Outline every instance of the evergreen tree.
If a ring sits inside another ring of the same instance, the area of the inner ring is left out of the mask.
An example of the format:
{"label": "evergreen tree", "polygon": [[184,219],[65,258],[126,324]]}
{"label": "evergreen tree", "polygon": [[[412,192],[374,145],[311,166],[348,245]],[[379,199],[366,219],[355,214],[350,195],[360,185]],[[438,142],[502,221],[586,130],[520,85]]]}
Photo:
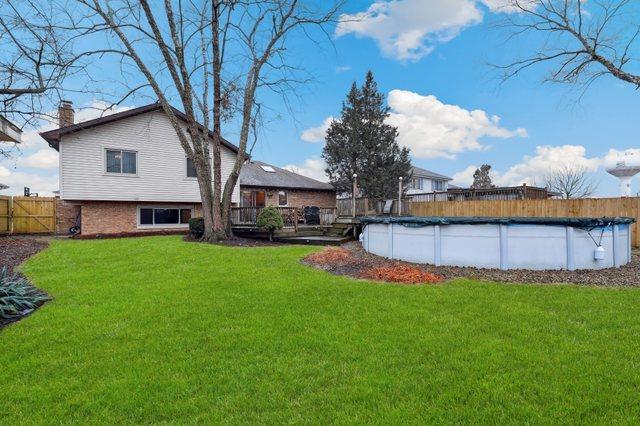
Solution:
{"label": "evergreen tree", "polygon": [[488,189],[496,187],[493,185],[490,173],[491,169],[491,166],[487,164],[483,164],[480,168],[475,171],[473,176],[474,180],[473,184],[471,186],[472,189]]}
{"label": "evergreen tree", "polygon": [[375,199],[386,199],[398,197],[398,178],[402,176],[404,184],[408,184],[412,171],[408,148],[401,148],[396,141],[398,134],[397,128],[384,123],[389,114],[389,109],[384,102],[384,97],[378,90],[372,72],[368,71],[363,87],[359,88],[354,82],[342,106],[341,118],[331,123],[326,136],[326,142],[322,155],[327,165],[326,172],[339,193],[351,193],[353,174],[358,174],[358,185],[363,196]]}

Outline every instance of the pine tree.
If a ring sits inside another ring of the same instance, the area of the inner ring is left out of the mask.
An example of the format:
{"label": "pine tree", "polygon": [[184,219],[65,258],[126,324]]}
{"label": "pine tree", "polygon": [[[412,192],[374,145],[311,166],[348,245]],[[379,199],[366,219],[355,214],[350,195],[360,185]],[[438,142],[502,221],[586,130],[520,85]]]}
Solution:
{"label": "pine tree", "polygon": [[491,176],[490,174],[491,166],[487,164],[483,164],[480,168],[475,171],[473,176],[474,180],[471,186],[472,189],[489,189],[495,187],[492,182]]}
{"label": "pine tree", "polygon": [[327,131],[326,142],[322,155],[327,165],[326,172],[339,193],[351,193],[353,174],[358,174],[358,185],[363,196],[374,199],[386,199],[398,197],[398,178],[402,177],[404,182],[408,184],[412,172],[409,148],[401,148],[396,141],[398,134],[397,128],[384,123],[389,114],[389,109],[385,104],[384,97],[378,90],[373,74],[369,71],[363,86],[359,89],[354,82],[343,104],[340,119],[333,121]]}

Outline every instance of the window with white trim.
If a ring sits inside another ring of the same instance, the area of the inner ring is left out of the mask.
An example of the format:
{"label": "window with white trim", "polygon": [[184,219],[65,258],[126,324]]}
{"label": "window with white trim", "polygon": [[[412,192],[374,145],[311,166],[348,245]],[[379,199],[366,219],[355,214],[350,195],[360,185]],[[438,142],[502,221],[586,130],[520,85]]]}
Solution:
{"label": "window with white trim", "polygon": [[137,174],[137,152],[133,151],[106,149],[105,152],[105,159],[106,165],[105,169],[107,173],[118,174],[129,174],[133,175]]}
{"label": "window with white trim", "polygon": [[153,207],[139,207],[138,222],[140,226],[156,226],[160,227],[167,226],[187,226],[193,214],[193,209],[184,207],[159,208]]}
{"label": "window with white trim", "polygon": [[445,190],[445,181],[439,180],[434,180],[433,183],[433,188],[434,192],[440,192]]}
{"label": "window with white trim", "polygon": [[416,177],[418,178],[412,178],[409,184],[409,189],[422,190],[423,188],[423,182],[422,178]]}
{"label": "window with white trim", "polygon": [[186,160],[186,176],[189,178],[197,178],[197,173],[194,162],[192,159],[187,157]]}
{"label": "window with white trim", "polygon": [[278,194],[278,205],[282,207],[283,206],[287,206],[288,202],[288,195],[286,191],[279,191]]}

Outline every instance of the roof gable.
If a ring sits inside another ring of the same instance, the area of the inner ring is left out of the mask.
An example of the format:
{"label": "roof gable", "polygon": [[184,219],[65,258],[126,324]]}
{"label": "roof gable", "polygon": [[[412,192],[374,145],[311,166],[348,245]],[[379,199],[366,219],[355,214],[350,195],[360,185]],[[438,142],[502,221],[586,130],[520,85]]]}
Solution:
{"label": "roof gable", "polygon": [[[154,103],[148,105],[128,110],[79,123],[45,132],[40,133],[41,137],[46,140],[51,147],[58,150],[61,137],[65,135],[85,130],[91,128],[115,122],[139,115],[158,111],[163,112],[162,106],[158,103]],[[236,153],[239,151],[237,146],[222,138],[221,144]],[[176,117],[185,122],[188,121],[187,115],[173,107],[171,107]],[[213,132],[209,130],[210,137],[213,137]],[[198,124],[202,131],[203,125]]]}
{"label": "roof gable", "polygon": [[414,166],[412,169],[413,169],[413,176],[416,177],[422,177],[431,179],[436,180],[444,180],[449,181],[453,179],[452,178],[438,173],[433,172],[429,170]]}

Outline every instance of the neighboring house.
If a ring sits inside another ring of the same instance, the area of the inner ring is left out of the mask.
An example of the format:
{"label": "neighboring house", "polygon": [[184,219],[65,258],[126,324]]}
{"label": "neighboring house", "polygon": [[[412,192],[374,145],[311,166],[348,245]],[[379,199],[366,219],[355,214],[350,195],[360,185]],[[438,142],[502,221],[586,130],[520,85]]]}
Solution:
{"label": "neighboring house", "polygon": [[248,161],[243,165],[240,175],[240,207],[262,207],[266,206],[287,207],[298,207],[313,206],[323,208],[336,208],[336,192],[331,184],[318,181],[284,169],[265,163],[257,161]]}
{"label": "neighboring house", "polygon": [[[21,141],[22,130],[13,124],[7,119],[4,116],[0,115],[0,142],[20,143]],[[0,184],[0,190],[4,190],[10,187],[1,183]]]}
{"label": "neighboring house", "polygon": [[449,181],[453,180],[451,178],[425,169],[414,166],[412,177],[407,190],[407,195],[411,195],[425,193],[442,192],[446,192],[449,186]]}
{"label": "neighboring house", "polygon": [[20,143],[21,139],[22,131],[8,120],[4,116],[0,115],[0,142],[7,142]]}
{"label": "neighboring house", "polygon": [[[81,123],[74,123],[74,111],[70,102],[64,101],[59,108],[59,129],[41,133],[42,137],[59,153],[60,213],[65,216],[58,221],[67,224],[75,222],[75,215],[81,213],[81,233],[87,235],[127,233],[172,230],[187,228],[189,217],[201,215],[201,198],[193,164],[185,155],[174,129],[159,104],[152,104]],[[232,169],[238,150],[236,146],[223,139],[221,153],[223,186]],[[231,200],[235,203],[239,202],[239,191],[237,185]],[[174,108],[174,114],[183,121],[187,121],[185,115]]]}

